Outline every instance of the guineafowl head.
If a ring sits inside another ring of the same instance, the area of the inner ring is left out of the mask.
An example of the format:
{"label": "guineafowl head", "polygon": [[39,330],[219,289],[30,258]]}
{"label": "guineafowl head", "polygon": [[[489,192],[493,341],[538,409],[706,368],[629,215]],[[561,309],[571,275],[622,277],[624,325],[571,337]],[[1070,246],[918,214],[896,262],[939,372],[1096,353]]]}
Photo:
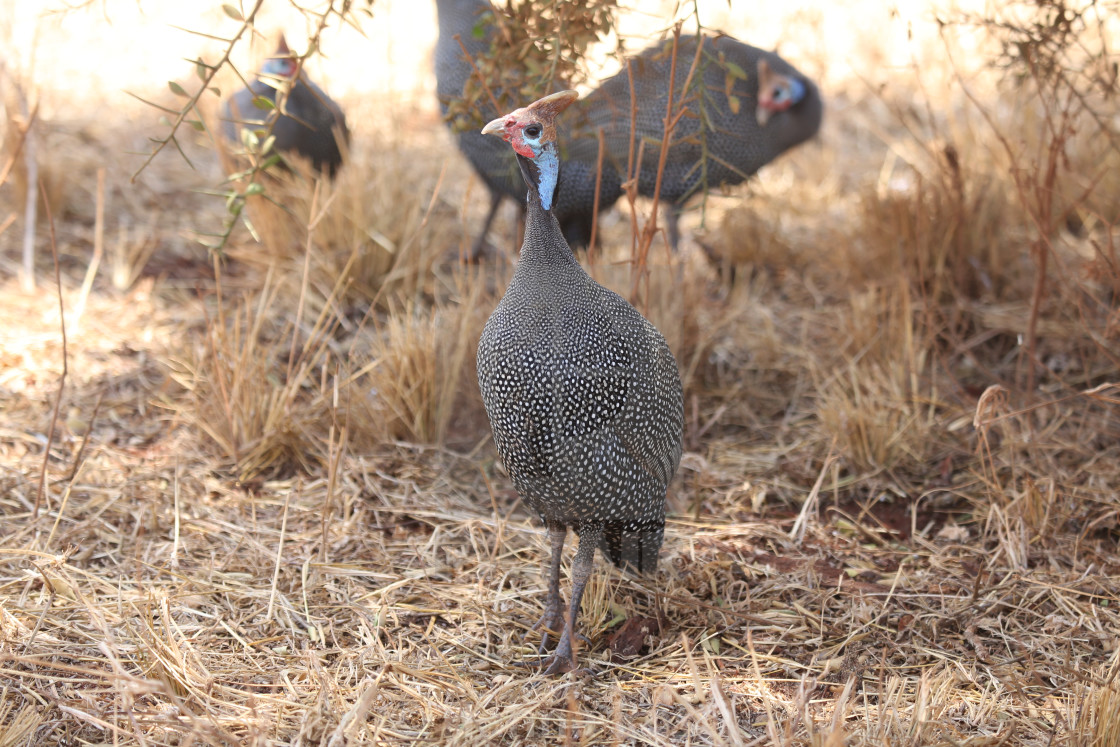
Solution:
{"label": "guineafowl head", "polygon": [[283,35],[281,35],[277,49],[262,65],[260,72],[263,77],[274,79],[278,82],[294,78],[297,73],[297,62],[290,50]]}
{"label": "guineafowl head", "polygon": [[757,62],[758,92],[758,102],[756,117],[759,125],[765,127],[771,117],[796,108],[806,108],[805,117],[814,120],[813,131],[819,126],[820,112],[821,108],[819,94],[812,82],[796,73],[779,71],[764,57]]}
{"label": "guineafowl head", "polygon": [[555,93],[488,123],[482,130],[483,134],[498,135],[511,145],[517,156],[522,173],[531,191],[537,193],[545,210],[551,209],[559,174],[560,163],[557,145],[555,118],[578,98],[578,92],[571,90]]}

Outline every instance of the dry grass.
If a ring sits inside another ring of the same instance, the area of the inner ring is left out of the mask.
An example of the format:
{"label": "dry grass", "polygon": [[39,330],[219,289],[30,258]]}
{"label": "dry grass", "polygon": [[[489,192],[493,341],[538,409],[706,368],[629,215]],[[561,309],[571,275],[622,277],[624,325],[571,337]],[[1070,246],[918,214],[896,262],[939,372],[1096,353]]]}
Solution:
{"label": "dry grass", "polygon": [[[1116,147],[1092,134],[1082,104],[1116,104],[1089,87],[1071,130],[1014,66],[992,72],[999,31],[969,19],[941,35],[931,12],[914,18],[910,67],[890,67],[876,38],[845,75],[807,58],[804,68],[822,73],[829,114],[820,139],[770,167],[753,184],[711,200],[684,220],[693,244],[682,256],[670,256],[657,235],[636,278],[630,262],[632,225],[626,208],[606,215],[590,271],[631,297],[666,334],[686,382],[685,448],[657,578],[635,580],[599,563],[584,598],[581,621],[592,644],[578,653],[596,675],[545,678],[511,664],[529,658],[538,639],[522,637],[542,612],[546,547],[496,458],[474,380],[475,342],[513,267],[503,257],[473,268],[456,261],[485,208],[482,188],[468,175],[424,92],[342,96],[354,131],[352,159],[333,185],[304,173],[266,182],[219,259],[197,241],[223,229],[223,200],[201,193],[222,181],[205,136],[180,143],[201,172],[164,154],[132,185],[118,154],[144,149],[146,109],[121,107],[139,125],[72,119],[44,104],[40,142],[55,217],[67,343],[54,294],[27,294],[6,279],[0,294],[0,744],[1120,745],[1120,255],[1118,255]],[[13,276],[19,261],[21,224],[0,209],[0,263]],[[805,39],[821,42],[840,35],[836,23],[805,10],[794,16]],[[18,166],[0,187],[4,205],[22,205]],[[1,167],[24,123],[8,109]],[[722,253],[737,270],[718,274],[695,243]],[[95,245],[105,254],[88,297],[82,290]],[[51,253],[39,251],[39,287],[50,286]]]}

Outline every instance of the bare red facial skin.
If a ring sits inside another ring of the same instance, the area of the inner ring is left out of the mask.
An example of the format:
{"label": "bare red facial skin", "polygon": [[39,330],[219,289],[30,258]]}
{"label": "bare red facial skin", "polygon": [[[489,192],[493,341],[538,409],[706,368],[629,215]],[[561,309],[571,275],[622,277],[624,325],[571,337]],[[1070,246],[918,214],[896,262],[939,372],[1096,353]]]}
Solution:
{"label": "bare red facial skin", "polygon": [[536,155],[524,142],[520,137],[520,133],[518,133],[517,139],[511,141],[511,144],[517,153],[527,158],[533,159]]}
{"label": "bare red facial skin", "polygon": [[765,108],[773,112],[780,112],[789,109],[793,102],[787,100],[787,101],[779,103],[775,103],[772,98],[766,97],[759,103]]}
{"label": "bare red facial skin", "polygon": [[780,112],[786,110],[792,105],[792,101],[788,100],[781,102],[776,102],[772,94],[773,87],[767,89],[764,93],[760,94],[759,101],[759,105],[772,112]]}
{"label": "bare red facial skin", "polygon": [[503,139],[511,144],[514,149],[518,154],[531,159],[535,157],[535,154],[524,141],[522,137],[522,131],[524,126],[515,115],[511,115],[506,118],[503,127]]}

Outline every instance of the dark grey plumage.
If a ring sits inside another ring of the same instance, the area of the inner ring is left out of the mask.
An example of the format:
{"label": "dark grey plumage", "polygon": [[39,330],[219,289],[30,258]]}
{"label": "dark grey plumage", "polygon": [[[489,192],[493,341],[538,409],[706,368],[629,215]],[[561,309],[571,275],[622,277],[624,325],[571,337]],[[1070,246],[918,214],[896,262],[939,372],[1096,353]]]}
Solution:
{"label": "dark grey plumage", "polygon": [[[674,132],[661,187],[661,200],[669,206],[670,239],[674,247],[678,244],[676,220],[688,199],[697,193],[745,180],[780,154],[812,137],[819,129],[824,107],[817,86],[777,55],[725,37],[704,37],[698,77],[685,95],[686,113]],[[569,244],[575,248],[589,242],[595,208],[595,194],[599,150],[597,130],[604,130],[605,150],[598,210],[605,210],[619,198],[629,162],[630,136],[630,77],[625,68],[572,107],[570,132],[557,141],[564,161],[554,213]],[[458,34],[471,58],[481,57],[492,45],[492,23],[486,14],[494,12],[487,0],[437,0],[440,30],[436,51],[437,93],[445,115],[448,102],[462,96],[473,69],[454,36]],[[638,185],[639,194],[652,198],[668,97],[672,39],[651,45],[632,60],[636,104],[635,151],[643,143]],[[458,134],[459,147],[489,187],[491,198],[489,214],[470,254],[477,257],[493,216],[504,195],[521,201],[523,192],[512,154],[497,142],[470,130]],[[686,34],[680,39],[673,97],[679,100],[700,39]],[[497,115],[487,97],[479,96],[473,103],[485,118]],[[779,102],[772,93],[791,97]]]}
{"label": "dark grey plumage", "polygon": [[[666,489],[678,466],[682,450],[683,396],[676,362],[660,332],[624,299],[592,280],[576,260],[549,205],[555,190],[555,132],[550,119],[572,101],[574,92],[550,96],[488,125],[485,132],[503,134],[519,153],[517,158],[529,187],[526,228],[518,266],[504,296],[486,324],[478,349],[478,382],[498,450],[523,500],[547,524],[552,544],[549,598],[542,624],[549,630],[564,627],[548,672],[567,670],[575,664],[570,644],[580,601],[597,546],[617,565],[641,573],[654,572],[663,535]],[[569,525],[581,537],[573,568],[572,599],[567,619],[561,613],[559,569],[562,546]],[[521,135],[536,122],[545,130],[536,143]]]}
{"label": "dark grey plumage", "polygon": [[262,67],[263,78],[257,77],[246,87],[233,94],[223,104],[221,114],[224,137],[236,146],[241,144],[241,130],[246,127],[269,131],[274,138],[274,148],[281,153],[295,153],[309,160],[316,170],[334,176],[344,158],[338,140],[348,144],[349,132],[341,108],[301,70],[284,99],[281,108],[261,109],[254,104],[255,99],[262,97],[277,104],[277,87],[296,75],[297,65],[282,37],[277,51]]}
{"label": "dark grey plumage", "polygon": [[[660,198],[671,206],[671,231],[675,231],[675,219],[690,196],[721,186],[741,183],[784,152],[816,135],[823,117],[823,104],[817,86],[776,54],[740,42],[730,37],[703,37],[698,66],[699,78],[683,91],[701,38],[693,35],[681,35],[677,50],[677,65],[672,88],[675,101],[683,95],[688,113],[681,118],[674,131],[662,178]],[[631,61],[631,73],[624,70],[601,83],[588,97],[583,107],[591,129],[602,129],[614,167],[626,173],[631,142],[631,79],[638,104],[633,124],[635,159],[641,151],[638,185],[638,194],[653,197],[669,93],[673,39],[668,39],[650,46]]]}
{"label": "dark grey plumage", "polygon": [[[442,113],[446,118],[450,101],[461,98],[474,69],[462,50],[473,60],[481,58],[491,47],[494,27],[490,13],[494,12],[488,0],[437,0],[439,34],[435,52],[437,95]],[[567,240],[574,245],[585,245],[590,239],[591,222],[594,213],[596,169],[599,148],[596,136],[584,127],[580,137],[562,137],[559,143],[565,162],[553,211]],[[489,211],[482,228],[472,245],[469,258],[476,258],[480,253],[490,224],[504,196],[523,203],[525,196],[524,184],[515,159],[509,147],[496,138],[485,136],[469,123],[449,122],[456,134],[458,146],[487,186],[490,196]],[[604,170],[599,203],[603,210],[613,204],[621,193],[618,173],[609,168]],[[482,94],[472,102],[479,122],[485,122],[499,115],[488,95]],[[491,92],[499,98],[503,93],[493,80],[488,82]]]}

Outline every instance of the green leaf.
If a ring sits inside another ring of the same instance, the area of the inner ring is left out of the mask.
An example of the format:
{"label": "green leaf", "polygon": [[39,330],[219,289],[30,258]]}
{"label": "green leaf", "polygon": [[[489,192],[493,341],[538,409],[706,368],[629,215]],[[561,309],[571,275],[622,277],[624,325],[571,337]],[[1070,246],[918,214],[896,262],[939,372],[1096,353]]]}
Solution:
{"label": "green leaf", "polygon": [[215,87],[211,86],[213,87],[208,88],[208,90],[218,97],[220,98],[221,97],[221,93],[219,87]]}
{"label": "green leaf", "polygon": [[197,59],[195,63],[195,73],[197,77],[201,80],[205,80],[208,72],[208,67],[203,63],[201,59]]}
{"label": "green leaf", "polygon": [[729,107],[732,113],[733,114],[738,115],[740,111],[741,107],[741,100],[736,96],[729,96],[728,99]]}
{"label": "green leaf", "polygon": [[189,98],[190,95],[181,85],[174,81],[168,81],[168,87],[174,94],[182,97]]}
{"label": "green leaf", "polygon": [[244,17],[238,8],[230,4],[223,4],[222,8],[226,15],[236,21],[244,21]]}
{"label": "green leaf", "polygon": [[246,196],[253,196],[262,194],[264,191],[263,185],[258,182],[254,182],[249,184],[245,192]]}
{"label": "green leaf", "polygon": [[252,104],[257,108],[268,111],[274,110],[276,106],[275,102],[271,99],[262,95],[254,97]]}
{"label": "green leaf", "polygon": [[737,64],[729,60],[724,60],[725,67],[731,76],[745,81],[748,77],[746,72]]}
{"label": "green leaf", "polygon": [[187,120],[188,124],[197,131],[202,132],[206,129],[203,124],[200,120]]}
{"label": "green leaf", "polygon": [[612,603],[610,606],[610,610],[612,614],[612,618],[605,627],[610,628],[626,620],[628,615],[625,609],[619,605]]}

